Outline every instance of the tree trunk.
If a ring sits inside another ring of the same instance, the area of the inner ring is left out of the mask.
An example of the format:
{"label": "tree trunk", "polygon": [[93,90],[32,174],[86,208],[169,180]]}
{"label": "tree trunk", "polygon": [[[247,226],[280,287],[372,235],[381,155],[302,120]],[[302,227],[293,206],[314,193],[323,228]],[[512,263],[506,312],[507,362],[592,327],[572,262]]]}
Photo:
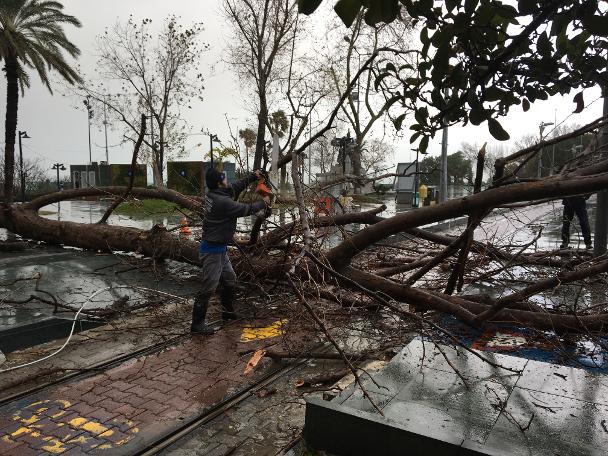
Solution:
{"label": "tree trunk", "polygon": [[[357,137],[355,146],[353,149],[351,160],[352,159],[352,172],[356,177],[361,177],[362,170],[361,161],[361,146],[363,138]],[[361,194],[362,190],[361,185],[358,181],[354,181],[354,194]]]}
{"label": "tree trunk", "polygon": [[5,167],[4,172],[4,199],[6,203],[13,203],[14,179],[14,170],[15,166],[14,157],[15,142],[17,126],[19,93],[17,70],[17,61],[15,56],[10,55],[5,58],[5,68],[7,83],[7,97],[5,127],[5,159],[4,163]]}
{"label": "tree trunk", "polygon": [[258,125],[256,141],[256,145],[253,166],[253,170],[261,169],[262,161],[266,146],[265,136],[266,130],[266,125],[268,118],[268,109],[265,91],[260,91],[259,95],[260,107],[260,111],[258,115]]}

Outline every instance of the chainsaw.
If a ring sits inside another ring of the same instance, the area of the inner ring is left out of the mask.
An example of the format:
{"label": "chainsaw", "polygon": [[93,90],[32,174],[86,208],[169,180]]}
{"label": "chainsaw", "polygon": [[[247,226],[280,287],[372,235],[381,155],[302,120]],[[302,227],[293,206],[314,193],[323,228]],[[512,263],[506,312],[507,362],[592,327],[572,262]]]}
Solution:
{"label": "chainsaw", "polygon": [[[269,186],[276,188],[272,183],[267,173],[262,171],[262,176],[259,180],[256,186],[255,192],[262,197],[269,197],[271,200],[271,205],[275,195]],[[265,213],[265,217],[269,217],[272,213],[271,206],[267,206]]]}

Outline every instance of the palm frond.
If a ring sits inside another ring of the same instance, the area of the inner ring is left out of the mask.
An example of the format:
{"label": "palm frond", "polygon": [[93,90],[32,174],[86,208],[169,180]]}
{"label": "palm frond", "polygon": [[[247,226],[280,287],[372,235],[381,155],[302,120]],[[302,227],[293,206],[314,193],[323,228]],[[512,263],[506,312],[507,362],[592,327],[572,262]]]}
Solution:
{"label": "palm frond", "polygon": [[55,71],[71,85],[81,81],[77,72],[65,58],[64,53],[75,59],[81,54],[79,48],[69,40],[64,31],[64,25],[82,26],[80,22],[76,17],[63,13],[63,6],[60,2],[52,0],[0,0],[0,61],[10,57],[15,58],[19,64],[18,75],[22,90],[30,85],[30,79],[25,70],[27,68],[33,69],[39,76],[44,85],[52,92],[48,71]]}

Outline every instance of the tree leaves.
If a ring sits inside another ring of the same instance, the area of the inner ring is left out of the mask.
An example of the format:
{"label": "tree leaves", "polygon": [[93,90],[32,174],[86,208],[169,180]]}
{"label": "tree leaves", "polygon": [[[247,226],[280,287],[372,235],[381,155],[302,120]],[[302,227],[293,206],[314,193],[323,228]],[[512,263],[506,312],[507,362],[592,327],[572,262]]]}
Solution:
{"label": "tree leaves", "polygon": [[360,0],[339,0],[335,5],[334,9],[337,14],[346,26],[346,27],[350,27],[356,18],[361,8]]}
{"label": "tree leaves", "polygon": [[407,114],[403,113],[394,120],[393,122],[396,130],[400,130],[402,128],[402,124]]}
{"label": "tree leaves", "polygon": [[318,7],[321,4],[322,0],[298,0],[298,8],[300,13],[308,15],[312,14]]}
{"label": "tree leaves", "polygon": [[368,7],[367,11],[365,15],[365,20],[368,25],[375,25],[381,22],[389,23],[396,19],[399,13],[399,3],[394,0],[377,0],[366,2]]}
{"label": "tree leaves", "polygon": [[470,122],[474,125],[479,125],[484,121],[486,120],[487,116],[486,111],[483,109],[472,109],[469,113],[469,118]]}
{"label": "tree leaves", "polygon": [[549,38],[545,32],[542,32],[539,36],[537,43],[537,49],[540,55],[544,58],[551,58],[553,51],[553,47],[551,42]]}
{"label": "tree leaves", "polygon": [[608,37],[608,16],[604,15],[604,16],[589,15],[582,18],[584,27],[585,26],[586,30],[593,34]]}
{"label": "tree leaves", "polygon": [[423,154],[427,152],[429,142],[429,138],[428,136],[424,136],[420,142],[419,147],[419,152]]}
{"label": "tree leaves", "polygon": [[510,139],[510,135],[505,131],[501,125],[497,120],[493,118],[489,118],[488,123],[489,131],[494,138],[500,141],[505,141]]}
{"label": "tree leaves", "polygon": [[[552,1],[530,0],[446,0],[442,3],[432,0],[325,0],[336,3],[343,9],[341,16],[348,25],[363,8],[367,23],[388,22],[398,17],[399,9],[404,7],[420,34],[420,47],[414,69],[397,65],[397,70],[382,68],[379,72],[389,72],[403,83],[402,105],[415,111],[418,129],[412,136],[412,141],[422,139],[441,129],[444,120],[454,123],[470,121],[473,125],[487,121],[490,132],[496,139],[505,140],[510,137],[496,118],[507,114],[513,107],[521,105],[524,112],[530,111],[531,103],[559,94],[565,95],[593,85],[608,86],[605,59],[598,50],[607,46],[608,18],[599,0],[574,0]],[[398,89],[381,82],[384,77],[379,77],[376,84],[390,98]],[[574,97],[577,113],[585,108],[582,92]],[[430,114],[422,110],[423,105],[431,107],[441,114]],[[449,100],[442,92],[447,86],[452,91]],[[298,0],[317,4],[320,0]]]}

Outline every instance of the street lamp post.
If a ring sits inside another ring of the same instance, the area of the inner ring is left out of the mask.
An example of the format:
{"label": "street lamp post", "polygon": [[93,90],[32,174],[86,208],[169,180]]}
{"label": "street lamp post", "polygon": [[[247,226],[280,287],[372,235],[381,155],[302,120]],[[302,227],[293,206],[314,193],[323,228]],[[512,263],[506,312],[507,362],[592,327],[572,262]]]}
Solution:
{"label": "street lamp post", "polygon": [[[555,124],[552,122],[542,122],[539,126],[539,133],[541,143],[543,140],[543,134],[545,127],[550,126]],[[538,167],[537,176],[539,180],[542,176],[542,155],[543,150],[542,146],[539,154]]]}
{"label": "street lamp post", "polygon": [[94,112],[92,106],[90,102],[90,97],[88,96],[83,102],[87,110],[88,128],[88,138],[89,158],[89,162],[85,167],[86,179],[87,187],[90,187],[90,182],[88,168],[89,164],[92,164],[92,158],[91,135],[91,120],[94,116]]}
{"label": "street lamp post", "polygon": [[220,141],[218,138],[216,134],[208,133],[210,140],[210,159],[212,167],[214,163],[213,154],[213,143],[216,142],[216,143],[220,143]]}
{"label": "street lamp post", "polygon": [[414,200],[412,206],[416,208],[419,207],[419,198],[418,194],[419,180],[419,174],[420,170],[419,165],[419,150],[420,149],[416,148],[416,160],[414,186]]}
{"label": "street lamp post", "polygon": [[[333,147],[339,147],[340,149],[339,155],[339,159],[342,165],[342,174],[344,178],[346,171],[346,165],[347,147],[351,146],[355,143],[354,139],[350,137],[350,130],[345,137],[335,138],[330,142]],[[347,184],[344,182],[343,190],[347,188]]]}
{"label": "street lamp post", "polygon": [[103,106],[104,110],[104,122],[103,120],[104,128],[105,144],[106,164],[109,165],[108,139],[107,128],[108,124],[107,115],[107,108],[105,100],[105,96],[104,98],[104,102]]}
{"label": "street lamp post", "polygon": [[60,176],[59,174],[60,170],[63,171],[67,170],[66,169],[63,163],[55,163],[52,168],[54,170],[56,170],[57,174],[57,186],[58,190],[61,190],[60,181]]}
{"label": "street lamp post", "polygon": [[20,174],[21,196],[21,200],[23,204],[25,201],[25,180],[26,174],[24,168],[23,162],[22,145],[22,139],[30,139],[26,131],[18,131],[19,141],[20,163]]}

